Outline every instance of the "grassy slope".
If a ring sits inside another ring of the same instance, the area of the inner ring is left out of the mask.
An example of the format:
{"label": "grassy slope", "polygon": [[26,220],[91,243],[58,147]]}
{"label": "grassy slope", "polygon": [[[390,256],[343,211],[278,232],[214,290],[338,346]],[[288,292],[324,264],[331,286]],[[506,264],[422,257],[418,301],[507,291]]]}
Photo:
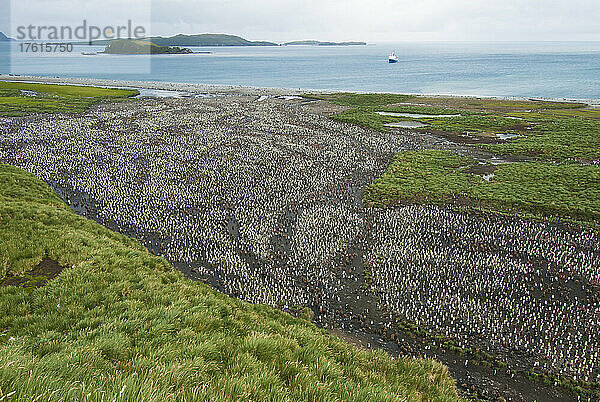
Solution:
{"label": "grassy slope", "polygon": [[[36,113],[65,113],[74,114],[83,112],[93,105],[103,101],[116,101],[125,99],[138,94],[137,90],[110,89],[85,86],[61,85],[13,82],[0,81],[0,116],[19,116]],[[37,92],[39,96],[26,96],[22,94],[21,90]]]}
{"label": "grassy slope", "polygon": [[600,168],[571,164],[559,165],[537,162],[516,163],[499,165],[491,181],[485,181],[481,175],[468,172],[471,167],[478,166],[476,161],[447,151],[418,151],[416,152],[404,152],[397,155],[388,169],[365,193],[364,198],[370,204],[381,206],[389,205],[397,202],[408,203],[426,203],[441,204],[457,202],[461,207],[466,205],[508,213],[517,212],[544,216],[572,219],[596,224],[600,222]]}
{"label": "grassy slope", "polygon": [[160,258],[151,255],[136,242],[76,215],[43,183],[19,169],[0,165],[0,252],[3,272],[21,273],[47,256],[69,267],[56,279],[38,290],[0,286],[0,397],[11,395],[11,400],[29,401],[39,397],[43,400],[321,400],[456,400],[456,391],[445,367],[432,361],[393,359],[383,353],[362,351],[330,336],[310,323],[266,306],[252,305],[216,292],[204,284],[187,280]]}

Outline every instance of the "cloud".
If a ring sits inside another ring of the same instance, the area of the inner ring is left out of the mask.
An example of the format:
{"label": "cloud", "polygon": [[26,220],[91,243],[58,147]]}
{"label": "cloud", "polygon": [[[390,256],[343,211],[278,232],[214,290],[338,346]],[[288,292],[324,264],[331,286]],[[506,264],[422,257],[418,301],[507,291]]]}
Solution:
{"label": "cloud", "polygon": [[511,41],[516,40],[600,40],[600,2],[592,0],[506,0],[499,2],[484,0],[456,0],[451,2],[444,0],[341,0],[153,0],[133,0],[124,2],[115,0],[12,0],[13,7],[22,10],[27,18],[66,23],[80,19],[83,14],[105,21],[112,21],[133,18],[144,19],[139,10],[152,10],[152,33],[158,35],[211,32],[239,34],[248,38],[281,41],[299,39],[390,41],[439,40]]}

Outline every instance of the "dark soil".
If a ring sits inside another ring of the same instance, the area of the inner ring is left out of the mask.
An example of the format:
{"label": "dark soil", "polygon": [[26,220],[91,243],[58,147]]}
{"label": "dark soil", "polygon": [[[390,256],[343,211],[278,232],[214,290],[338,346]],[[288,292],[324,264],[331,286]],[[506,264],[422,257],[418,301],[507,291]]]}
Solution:
{"label": "dark soil", "polygon": [[499,144],[507,142],[506,140],[503,140],[495,136],[487,136],[481,135],[477,133],[473,133],[467,134],[459,132],[452,132],[441,130],[424,129],[426,128],[414,130],[424,134],[433,134],[433,135],[445,138],[457,144],[464,144],[468,145],[479,144]]}
{"label": "dark soil", "polygon": [[478,165],[474,165],[463,171],[463,173],[469,173],[479,175],[485,175],[494,173],[497,169],[497,165],[485,164],[476,164]]}
{"label": "dark soil", "polygon": [[19,276],[11,276],[0,281],[0,286],[5,287],[10,286],[14,286],[28,288],[37,288],[45,286],[48,282],[58,276],[66,267],[59,265],[58,261],[46,257],[34,268],[31,270],[26,272]]}

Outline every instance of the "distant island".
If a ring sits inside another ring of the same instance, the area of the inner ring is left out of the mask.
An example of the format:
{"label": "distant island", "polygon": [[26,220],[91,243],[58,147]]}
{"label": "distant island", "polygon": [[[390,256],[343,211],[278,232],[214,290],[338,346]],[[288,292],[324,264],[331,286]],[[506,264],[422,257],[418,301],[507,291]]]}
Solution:
{"label": "distant island", "polygon": [[282,44],[285,46],[303,45],[316,46],[348,46],[365,45],[368,43],[364,42],[327,42],[312,40],[305,40],[303,41],[295,41],[289,42]]}
{"label": "distant island", "polygon": [[[150,37],[141,39],[139,40],[148,41],[159,46],[178,46],[207,47],[230,46],[280,46],[276,43],[263,41],[250,41],[239,36],[223,34],[201,34],[189,35],[179,34],[171,37]],[[108,45],[116,40],[99,40],[93,42],[94,45]]]}
{"label": "distant island", "polygon": [[[286,42],[282,44],[266,41],[251,41],[236,35],[222,34],[195,34],[191,35],[181,34],[169,37],[164,37],[158,36],[139,39],[145,41],[161,46],[190,47],[209,47],[232,46],[292,46],[296,45],[319,46],[348,46],[367,45],[366,42],[353,41],[343,42],[308,40]],[[95,45],[102,45],[106,46],[117,40],[99,40],[92,43]]]}
{"label": "distant island", "polygon": [[144,40],[121,39],[117,40],[111,41],[106,48],[103,53],[110,54],[127,54],[131,55],[152,54],[189,54],[193,53],[191,49],[186,48],[157,45],[157,44]]}
{"label": "distant island", "polygon": [[12,41],[15,40],[7,36],[2,32],[0,32],[0,42]]}
{"label": "distant island", "polygon": [[154,37],[150,38],[150,41],[158,45],[169,46],[197,46],[202,47],[225,46],[278,46],[278,44],[273,42],[259,41],[250,41],[239,36],[222,34],[203,34],[189,35],[179,34],[172,37]]}
{"label": "distant island", "polygon": [[[232,46],[293,46],[297,45],[312,46],[363,46],[368,44],[366,42],[354,41],[340,42],[309,40],[293,41],[280,44],[274,42],[264,41],[251,41],[236,35],[222,34],[195,34],[191,35],[181,34],[169,37],[163,37],[159,36],[136,39],[124,39],[102,40],[91,41],[93,45],[97,45],[108,46],[104,53],[133,54],[176,54],[193,53],[188,49],[177,49],[183,47],[209,47]],[[0,31],[0,42],[11,41],[15,41]],[[75,42],[72,44],[89,44],[89,42]],[[163,49],[159,47],[174,47],[174,49]]]}

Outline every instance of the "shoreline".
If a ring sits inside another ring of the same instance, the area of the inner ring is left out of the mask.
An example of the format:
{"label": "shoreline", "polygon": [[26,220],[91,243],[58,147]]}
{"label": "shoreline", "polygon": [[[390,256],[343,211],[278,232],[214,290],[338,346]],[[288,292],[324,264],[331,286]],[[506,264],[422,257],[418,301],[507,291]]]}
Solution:
{"label": "shoreline", "polygon": [[0,81],[26,82],[37,83],[91,86],[113,88],[125,88],[176,91],[200,94],[201,93],[213,93],[256,96],[267,95],[279,96],[286,95],[299,95],[307,93],[327,94],[332,93],[342,93],[346,92],[362,94],[371,93],[389,93],[427,97],[452,98],[468,98],[506,100],[518,101],[523,100],[580,103],[585,103],[592,107],[600,107],[600,99],[568,98],[561,98],[506,96],[446,94],[436,94],[401,92],[359,91],[314,89],[304,88],[265,87],[221,84],[205,84],[174,82],[126,80],[118,80],[98,78],[57,77],[14,75],[0,74]]}

